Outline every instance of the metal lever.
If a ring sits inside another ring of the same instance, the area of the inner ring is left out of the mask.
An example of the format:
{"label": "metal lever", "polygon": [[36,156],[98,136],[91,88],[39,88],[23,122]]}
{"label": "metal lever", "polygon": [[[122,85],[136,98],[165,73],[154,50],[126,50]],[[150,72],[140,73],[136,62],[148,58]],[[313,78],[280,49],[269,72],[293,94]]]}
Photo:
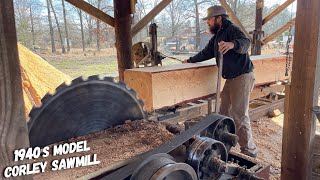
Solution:
{"label": "metal lever", "polygon": [[217,84],[216,97],[215,112],[218,113],[219,113],[220,109],[220,97],[221,81],[222,76],[223,62],[223,55],[224,54],[220,53],[219,62],[218,73]]}

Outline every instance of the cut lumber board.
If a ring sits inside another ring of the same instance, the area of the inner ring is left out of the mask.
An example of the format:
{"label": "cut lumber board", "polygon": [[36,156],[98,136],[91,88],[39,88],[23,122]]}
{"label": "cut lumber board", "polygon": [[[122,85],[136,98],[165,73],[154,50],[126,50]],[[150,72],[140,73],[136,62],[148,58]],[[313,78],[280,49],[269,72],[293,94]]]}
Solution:
{"label": "cut lumber board", "polygon": [[[214,61],[210,60],[202,63],[184,64],[180,64],[169,66],[149,67],[145,68],[129,69],[125,71],[124,80],[128,86],[136,91],[140,99],[144,100],[145,106],[145,110],[150,111],[154,109],[159,109],[168,106],[172,106],[184,102],[209,96],[216,93],[216,89],[218,69]],[[251,57],[255,66],[254,73],[255,71],[255,86],[271,83],[277,81],[286,79],[285,74],[285,56],[281,55],[262,55]],[[223,87],[225,81],[223,79],[222,86]]]}

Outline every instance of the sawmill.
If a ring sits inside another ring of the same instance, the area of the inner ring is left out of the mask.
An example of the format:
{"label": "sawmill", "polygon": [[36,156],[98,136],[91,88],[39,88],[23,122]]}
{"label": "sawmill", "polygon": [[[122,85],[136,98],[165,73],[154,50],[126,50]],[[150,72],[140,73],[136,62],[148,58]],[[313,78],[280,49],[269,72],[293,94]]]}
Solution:
{"label": "sawmill", "polygon": [[[80,169],[69,170],[15,177],[14,179],[122,179],[143,180],[147,179],[160,180],[165,179],[180,180],[203,180],[216,179],[220,180],[243,179],[253,180],[270,179],[270,166],[261,163],[249,156],[233,151],[239,141],[236,124],[233,118],[219,114],[221,92],[226,81],[222,76],[222,68],[218,68],[217,64],[223,64],[223,55],[219,59],[195,63],[182,63],[164,66],[162,62],[169,58],[179,62],[184,60],[169,56],[159,50],[158,41],[157,24],[151,23],[149,27],[150,42],[132,43],[132,38],[169,4],[173,0],[163,0],[138,22],[132,26],[132,16],[135,12],[135,0],[113,0],[114,13],[113,17],[100,10],[83,0],[66,0],[66,1],[97,19],[113,27],[115,31],[119,78],[100,75],[95,75],[88,77],[79,77],[59,85],[54,92],[48,92],[42,97],[33,97],[24,84],[25,74],[19,60],[14,15],[13,0],[0,1],[0,95],[1,105],[0,134],[0,168],[2,172],[7,167],[18,164],[13,157],[13,152],[18,149],[53,147],[62,147],[61,143],[68,142],[79,148],[73,147],[72,153],[82,148],[78,153],[87,162],[82,164],[75,154],[60,153],[66,160],[59,161],[50,156],[45,158],[56,163],[54,168],[61,170],[71,169],[67,161],[77,159]],[[320,59],[319,55],[320,19],[320,0],[297,0],[297,16],[282,28],[263,39],[263,25],[295,1],[289,0],[263,19],[264,0],[256,0],[256,9],[255,30],[248,33],[225,0],[218,0],[226,10],[230,18],[244,33],[251,42],[251,59],[254,66],[255,81],[250,97],[249,117],[252,121],[268,115],[277,110],[284,114],[281,162],[281,180],[298,179],[320,179],[320,135],[316,134],[317,118],[320,122],[320,108],[318,102],[320,87]],[[289,53],[290,36],[287,45],[287,52],[283,54],[261,55],[261,47],[293,26],[295,26],[294,53]],[[26,119],[23,95],[25,92],[32,99],[37,100]],[[95,153],[93,161],[89,154],[82,154],[89,150]],[[90,159],[95,166],[89,169]],[[138,134],[144,130],[147,134]],[[118,159],[119,153],[124,156]],[[40,161],[48,161],[41,157]]]}

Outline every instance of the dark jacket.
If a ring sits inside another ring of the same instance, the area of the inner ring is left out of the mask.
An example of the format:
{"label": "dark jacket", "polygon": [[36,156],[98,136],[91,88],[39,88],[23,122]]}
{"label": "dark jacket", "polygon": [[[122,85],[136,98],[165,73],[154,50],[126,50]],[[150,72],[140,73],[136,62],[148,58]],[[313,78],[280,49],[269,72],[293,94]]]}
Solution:
{"label": "dark jacket", "polygon": [[248,54],[248,50],[250,46],[250,41],[240,29],[228,20],[224,20],[221,30],[209,40],[209,42],[205,48],[195,56],[188,58],[188,62],[192,63],[204,61],[215,57],[218,67],[219,63],[218,59],[220,55],[218,49],[219,49],[218,42],[222,41],[229,42],[233,42],[235,46],[224,55],[223,62],[223,68],[222,77],[225,79],[231,79],[243,74],[250,72],[252,72],[254,67],[250,58]]}

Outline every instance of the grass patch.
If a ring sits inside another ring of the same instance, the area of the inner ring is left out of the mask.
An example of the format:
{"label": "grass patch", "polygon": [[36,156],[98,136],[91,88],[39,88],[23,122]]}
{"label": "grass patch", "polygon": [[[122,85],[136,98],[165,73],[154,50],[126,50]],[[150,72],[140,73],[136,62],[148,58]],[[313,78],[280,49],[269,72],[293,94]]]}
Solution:
{"label": "grass patch", "polygon": [[88,59],[67,60],[47,60],[49,63],[64,73],[67,74],[73,78],[75,78],[81,76],[85,76],[87,77],[93,75],[101,74],[111,76],[117,76],[117,63],[116,59],[104,58],[93,59]]}

